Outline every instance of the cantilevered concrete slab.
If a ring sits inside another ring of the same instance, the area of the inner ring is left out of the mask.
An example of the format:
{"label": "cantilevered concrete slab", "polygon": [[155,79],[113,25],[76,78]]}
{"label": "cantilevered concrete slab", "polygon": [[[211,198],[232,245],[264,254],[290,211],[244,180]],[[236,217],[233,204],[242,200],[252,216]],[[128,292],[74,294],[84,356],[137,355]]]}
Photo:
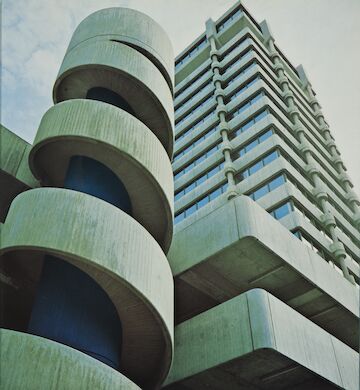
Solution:
{"label": "cantilevered concrete slab", "polygon": [[4,221],[6,215],[10,205],[15,196],[24,191],[39,185],[37,181],[32,174],[28,165],[28,158],[31,147],[31,145],[13,133],[5,127],[0,124],[0,143],[1,147],[0,160],[0,186],[1,190],[0,195],[0,222]]}
{"label": "cantilevered concrete slab", "polygon": [[168,257],[175,278],[176,294],[176,323],[181,322],[243,292],[256,287],[265,289],[344,342],[354,348],[358,348],[358,337],[359,293],[355,286],[340,275],[322,258],[307,247],[247,196],[240,196],[212,211],[209,204],[209,213],[190,225],[176,231]]}
{"label": "cantilevered concrete slab", "polygon": [[175,355],[172,368],[165,384],[166,389],[222,390],[283,389],[331,389],[340,388],[355,390],[359,389],[358,353],[264,290],[254,289],[245,293],[178,325],[175,329]]}

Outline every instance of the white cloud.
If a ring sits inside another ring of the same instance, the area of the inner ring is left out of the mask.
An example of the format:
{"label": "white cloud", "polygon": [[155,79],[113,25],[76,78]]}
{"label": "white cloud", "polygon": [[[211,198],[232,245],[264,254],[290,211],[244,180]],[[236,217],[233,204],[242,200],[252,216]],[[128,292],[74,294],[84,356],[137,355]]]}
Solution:
{"label": "white cloud", "polygon": [[[216,19],[236,2],[233,0],[50,0],[4,0],[2,23],[2,119],[4,124],[30,141],[34,136],[41,117],[51,103],[51,90],[64,54],[74,29],[83,18],[98,9],[115,6],[122,6],[134,8],[146,13],[162,25],[172,40],[176,54],[184,48],[197,36],[203,32],[205,21],[210,17]],[[275,37],[280,47],[294,64],[303,63],[318,96],[349,170],[358,188],[360,188],[360,174],[358,156],[359,145],[358,114],[360,110],[360,55],[357,49],[360,44],[360,25],[357,17],[360,13],[360,2],[356,0],[314,0],[307,2],[303,0],[242,0],[259,22],[265,17],[270,23]]]}

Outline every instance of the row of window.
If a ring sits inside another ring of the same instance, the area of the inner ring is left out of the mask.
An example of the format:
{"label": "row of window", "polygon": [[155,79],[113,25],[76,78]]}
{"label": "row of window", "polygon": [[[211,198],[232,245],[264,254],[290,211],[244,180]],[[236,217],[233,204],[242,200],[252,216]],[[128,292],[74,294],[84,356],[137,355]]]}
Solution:
{"label": "row of window", "polygon": [[[248,168],[235,176],[237,182],[246,178],[268,164],[274,160],[280,155],[279,151],[275,150],[264,157],[259,161],[252,165]],[[186,187],[180,191],[175,193],[175,200],[177,200],[214,175],[222,169],[224,163],[222,162],[200,177],[193,181]],[[272,130],[269,130],[261,136],[255,140],[248,144],[251,148],[255,146],[255,142],[260,142],[272,135]],[[246,146],[241,150],[245,150],[247,146]],[[192,165],[190,169],[193,167]]]}
{"label": "row of window", "polygon": [[176,62],[175,66],[175,70],[177,70],[184,64],[192,57],[197,54],[197,52],[201,50],[202,48],[206,46],[207,42],[208,42],[206,37],[204,37],[195,47],[190,50],[186,55]]}
{"label": "row of window", "polygon": [[206,84],[202,86],[199,90],[190,97],[184,101],[184,103],[179,106],[175,109],[175,113],[186,104],[187,104],[193,100],[197,97],[211,84],[211,80],[208,80]]}
{"label": "row of window", "polygon": [[[332,256],[327,253],[314,239],[310,238],[307,234],[300,230],[296,230],[292,232],[296,237],[300,239],[304,244],[328,262],[331,262],[333,265],[333,260]],[[342,271],[336,266],[335,266],[340,272],[342,275]]]}
{"label": "row of window", "polygon": [[232,101],[234,99],[242,93],[248,89],[259,80],[261,79],[259,78],[261,77],[257,76],[255,78],[248,82],[239,89],[234,92],[229,96],[228,101]]}
{"label": "row of window", "polygon": [[[298,238],[307,246],[320,256],[326,260],[336,271],[342,275],[343,275],[343,273],[341,269],[334,263],[333,259],[334,258],[330,255],[311,238],[305,233],[300,230],[296,230],[292,233]],[[346,257],[356,264],[357,264],[357,262],[353,260],[353,258],[347,254]],[[358,275],[354,275],[354,276],[358,278]],[[359,287],[357,282],[356,286]]]}
{"label": "row of window", "polygon": [[228,120],[230,120],[236,116],[239,115],[249,108],[251,106],[257,102],[258,100],[264,96],[265,96],[265,93],[262,91],[256,95],[245,103],[240,106],[238,106],[235,110],[231,112],[228,118]]}
{"label": "row of window", "polygon": [[199,138],[194,141],[194,142],[184,149],[182,150],[174,156],[173,162],[177,161],[180,158],[190,151],[198,145],[203,141],[213,134],[217,131],[219,126],[218,125],[214,125],[216,126],[213,126],[205,133]]}
{"label": "row of window", "polygon": [[193,123],[192,126],[188,128],[178,136],[176,136],[176,141],[178,141],[185,137],[188,133],[192,131],[197,127],[202,124],[206,121],[215,113],[216,109],[214,109],[210,111],[203,117],[202,117]]}
{"label": "row of window", "polygon": [[[284,135],[281,131],[276,131],[277,136],[281,138],[286,144],[289,148],[291,148],[294,153],[301,159],[304,164],[305,162],[305,161],[304,157],[297,147],[294,144],[294,143],[285,136]],[[286,128],[288,132],[290,131]]]}
{"label": "row of window", "polygon": [[[211,95],[211,96],[197,105],[185,116],[179,120],[176,124],[177,126],[179,125],[202,107],[209,101],[210,101],[213,95]],[[260,79],[259,75],[256,78],[252,80],[244,86],[242,88],[231,95],[230,94],[229,101],[231,101],[232,100],[247,89],[251,87],[256,81]],[[210,83],[210,81],[187,100],[183,103],[185,104],[197,97],[205,88],[207,88]],[[256,63],[252,63],[247,67],[239,74],[235,76],[235,78],[230,80],[228,84],[242,75],[246,72],[248,71],[256,65]],[[183,105],[180,105],[176,110],[176,111],[180,109]]]}
{"label": "row of window", "polygon": [[193,78],[194,79],[189,80],[189,81],[184,88],[180,90],[175,93],[175,99],[177,99],[187,91],[188,89],[189,88],[194,85],[194,83],[201,79],[201,78],[205,78],[204,79],[208,77],[209,76],[205,74],[210,70],[210,65],[209,65],[206,67]]}
{"label": "row of window", "polygon": [[247,178],[275,160],[280,156],[280,152],[278,150],[274,150],[274,151],[270,153],[256,162],[254,163],[246,169],[242,171],[236,175],[237,182],[238,182]]}
{"label": "row of window", "polygon": [[[328,197],[328,202],[346,219],[352,226],[353,222],[351,216],[345,212],[343,208],[339,205],[337,201],[336,201],[332,198],[332,194],[330,193]],[[296,180],[291,180],[291,183],[300,190],[305,197],[316,207],[321,211],[321,209],[311,194],[309,194],[307,190],[300,184],[298,184]]]}
{"label": "row of window", "polygon": [[175,193],[175,201],[176,201],[186,194],[188,193],[197,187],[208,179],[209,179],[217,173],[221,171],[222,170],[224,166],[224,162],[221,163],[213,167],[207,172],[203,175],[199,177],[195,180],[193,181],[184,188],[181,190]]}
{"label": "row of window", "polygon": [[239,149],[234,151],[232,154],[232,160],[234,161],[241,157],[247,153],[258,145],[266,140],[274,134],[274,130],[271,128],[267,130],[267,131],[251,141]]}
{"label": "row of window", "polygon": [[293,211],[294,211],[293,206],[293,202],[289,200],[290,201],[287,201],[283,204],[270,211],[268,211],[270,215],[274,218],[278,220],[284,217]]}
{"label": "row of window", "polygon": [[229,25],[235,21],[237,19],[239,19],[242,13],[240,9],[239,9],[234,13],[228,17],[217,26],[217,32],[219,32],[224,29]]}
{"label": "row of window", "polygon": [[[329,167],[324,164],[326,163],[319,158],[315,153],[314,157],[321,166],[339,185],[341,187],[339,180],[334,174]],[[320,153],[327,163],[328,162],[332,167],[332,163],[330,157],[324,154],[322,150],[314,142],[309,136],[308,134],[304,134],[310,144]],[[280,132],[279,135],[288,145],[290,147],[294,150],[297,155],[305,162],[304,158],[297,148],[295,148],[293,144],[288,141]],[[346,205],[346,200],[340,192],[339,192],[330,184],[329,186],[340,198]],[[273,114],[282,125],[288,130],[290,129],[287,124],[275,113]],[[299,170],[298,166],[295,165],[295,169]],[[292,161],[289,162],[293,165],[295,164]],[[309,128],[303,123],[306,128]],[[327,179],[325,178],[326,182],[328,183]],[[310,180],[306,180],[310,183]],[[303,177],[306,178],[306,176]]]}
{"label": "row of window", "polygon": [[249,35],[248,34],[246,35],[238,41],[232,46],[225,51],[222,55],[222,60],[223,60],[233,53],[234,49],[235,50],[241,45],[246,42],[249,46],[253,41]]}
{"label": "row of window", "polygon": [[267,109],[266,109],[257,114],[252,117],[247,121],[239,128],[231,133],[229,138],[232,139],[236,137],[242,133],[245,132],[253,126],[253,125],[261,120],[268,115],[269,115],[270,111]]}
{"label": "row of window", "polygon": [[[308,192],[302,185],[298,184],[296,180],[288,176],[287,179],[290,182],[297,188],[301,191],[301,192],[311,203],[314,206],[320,211],[322,211],[321,209],[311,194],[308,194]],[[300,210],[295,210],[302,214],[304,218],[314,225],[323,234],[325,238],[332,241],[330,234],[323,229],[320,224],[316,222],[314,218],[309,215],[303,210],[299,209]],[[335,201],[329,196],[328,199],[329,203],[332,204],[335,209],[352,225],[352,219],[344,213]],[[343,226],[337,223],[339,229],[353,241],[355,245],[358,245],[355,237],[346,229],[341,227]]]}
{"label": "row of window", "polygon": [[[212,95],[207,98],[207,99],[203,101],[192,109],[188,114],[179,120],[176,124],[178,126],[192,115],[199,110],[206,104],[210,101],[213,95]],[[254,62],[250,64],[241,72],[228,81],[227,85],[231,84],[234,81],[240,77],[245,73],[247,72],[255,66],[256,66],[256,62]],[[251,82],[249,82],[249,85],[244,87],[244,89],[236,92],[230,99],[231,100],[233,99],[246,89],[250,87],[251,85],[257,81],[257,79],[255,79]],[[195,97],[201,92],[209,85],[210,81],[204,87],[195,94],[188,100],[187,99],[186,103],[191,100]],[[178,109],[182,107],[182,105],[177,108]]]}
{"label": "row of window", "polygon": [[247,50],[247,52],[238,57],[234,62],[228,65],[223,69],[222,70],[222,74],[226,73],[227,72],[231,69],[238,66],[240,62],[242,62],[245,58],[250,57],[252,53],[252,49],[251,48]]}
{"label": "row of window", "polygon": [[[212,114],[217,110],[215,109],[211,111],[208,114],[197,121],[190,127],[180,135],[176,137],[176,141],[178,141],[186,136],[190,131],[194,130],[194,128],[200,125],[205,122],[208,118],[212,116]],[[176,126],[179,126],[182,121],[188,117],[185,117],[176,124]],[[244,72],[250,69],[248,68],[243,71]],[[254,65],[255,65],[255,63],[251,64]],[[203,104],[201,105],[204,105],[204,101]],[[248,104],[251,105],[251,104],[252,103]],[[249,106],[245,107],[248,108],[248,107]],[[191,114],[192,113],[188,114],[191,115]]]}
{"label": "row of window", "polygon": [[[300,230],[296,230],[292,232],[296,237],[300,239],[304,244],[324,259],[337,271],[342,275],[343,275],[343,273],[341,269],[335,264],[333,260],[333,256],[330,254],[313,239],[307,235],[307,234]],[[352,262],[357,265],[357,262],[347,253],[346,252],[346,257]]]}
{"label": "row of window", "polygon": [[304,209],[302,206],[298,205],[294,202],[293,203],[293,211],[297,212],[300,215],[307,221],[317,228],[316,229],[330,242],[328,243],[333,243],[332,237],[331,237],[330,233],[326,231],[318,221],[310,214],[306,211]]}
{"label": "row of window", "polygon": [[254,61],[249,64],[239,73],[238,73],[230,79],[227,82],[226,86],[227,86],[234,82],[244,75],[246,73],[256,66],[258,62]]}
{"label": "row of window", "polygon": [[286,178],[284,174],[281,174],[268,182],[257,189],[247,194],[250,198],[256,201],[258,199],[270,192],[274,190],[286,182]]}
{"label": "row of window", "polygon": [[209,149],[204,153],[197,158],[180,171],[178,172],[174,175],[174,179],[176,180],[191,170],[209,157],[213,154],[218,150],[220,149],[220,140],[219,143]]}
{"label": "row of window", "polygon": [[213,92],[209,97],[202,101],[193,108],[189,113],[184,116],[178,121],[177,120],[176,126],[178,126],[185,121],[190,117],[197,112],[209,102],[212,100],[213,100]]}
{"label": "row of window", "polygon": [[316,228],[331,244],[333,241],[331,236],[316,220],[316,219],[303,209],[303,207],[292,200],[288,200],[287,202],[268,212],[276,219],[280,219],[292,212],[295,212],[302,216],[303,218],[316,227]]}
{"label": "row of window", "polygon": [[210,193],[203,197],[186,209],[184,210],[180,213],[176,215],[175,214],[174,223],[176,224],[183,220],[210,202],[218,197],[222,194],[226,192],[228,184],[229,183],[224,183],[218,187]]}
{"label": "row of window", "polygon": [[[302,207],[297,205],[293,200],[288,200],[268,213],[278,220],[285,217],[287,215],[292,212],[296,212],[300,214],[304,218],[314,225],[323,235],[331,244],[333,241],[331,235],[322,228],[313,217],[309,217],[306,211],[304,211]],[[332,257],[321,245],[317,243],[311,238],[298,229],[292,233],[298,237],[306,245],[316,253],[322,257],[327,261],[333,265],[334,265]],[[356,263],[351,256],[347,253],[348,258]],[[335,268],[342,273],[340,269],[336,265]]]}
{"label": "row of window", "polygon": [[[205,69],[194,78],[187,86],[187,87],[183,89],[180,93],[176,94],[176,99],[178,99],[181,95],[187,91],[187,89],[203,76],[206,74],[209,69],[209,67]],[[250,50],[233,63],[224,69],[224,73],[232,68],[237,65],[245,58],[251,55],[252,50],[250,48]],[[208,80],[206,84],[199,90],[193,95],[189,98],[183,103],[186,103],[194,99],[202,91],[208,86],[211,81],[212,80]],[[252,63],[240,73],[235,76],[234,80],[236,79],[252,68],[257,63]],[[181,105],[176,108],[175,112],[183,106]],[[232,82],[231,79],[228,84]]]}

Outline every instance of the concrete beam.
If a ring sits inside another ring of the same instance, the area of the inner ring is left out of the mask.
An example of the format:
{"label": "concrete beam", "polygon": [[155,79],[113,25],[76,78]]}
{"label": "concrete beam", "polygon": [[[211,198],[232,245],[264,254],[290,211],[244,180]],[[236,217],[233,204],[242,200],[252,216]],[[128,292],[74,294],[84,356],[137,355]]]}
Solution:
{"label": "concrete beam", "polygon": [[357,390],[359,385],[358,353],[353,350],[264,290],[254,289],[213,308],[175,327],[175,355],[171,371],[165,383],[167,389],[254,389],[264,388],[331,389],[336,387]]}
{"label": "concrete beam", "polygon": [[[213,209],[212,205],[208,205],[208,214],[202,214],[193,224],[181,226],[176,231],[168,257],[175,278],[176,294],[176,323],[181,322],[216,305],[252,288],[256,287],[265,289],[293,307],[308,318],[313,317],[316,323],[352,347],[358,348],[358,322],[359,310],[358,301],[359,291],[323,259],[303,243],[258,205],[246,196],[240,196]],[[335,310],[327,311],[335,306]]]}

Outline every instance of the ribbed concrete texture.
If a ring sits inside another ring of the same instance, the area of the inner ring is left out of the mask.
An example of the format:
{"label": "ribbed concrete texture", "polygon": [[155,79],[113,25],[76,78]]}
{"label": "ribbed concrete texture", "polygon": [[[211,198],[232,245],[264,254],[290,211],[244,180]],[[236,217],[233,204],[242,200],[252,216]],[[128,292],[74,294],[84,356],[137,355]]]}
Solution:
{"label": "ribbed concrete texture", "polygon": [[176,321],[180,322],[236,295],[251,288],[258,287],[266,289],[354,348],[358,349],[358,340],[359,292],[340,275],[330,269],[325,261],[316,261],[316,255],[250,199],[244,196],[239,196],[205,216],[186,228],[176,233],[169,255],[169,259],[175,279],[176,293]]}
{"label": "ribbed concrete texture", "polygon": [[133,217],[141,223],[158,241],[167,252],[172,236],[173,178],[168,156],[161,144],[151,131],[140,121],[125,111],[106,103],[83,99],[76,99],[60,103],[50,108],[41,121],[30,155],[30,165],[35,174],[43,184],[54,186],[63,186],[66,173],[70,158],[76,154],[89,157],[98,161],[110,168],[123,182],[131,199]]}
{"label": "ribbed concrete texture", "polygon": [[137,118],[150,128],[158,138],[171,156],[173,148],[173,107],[171,90],[159,69],[146,57],[137,50],[124,44],[108,40],[88,40],[76,46],[66,54],[54,87],[54,102],[77,98],[85,98],[87,92],[93,87],[104,87],[120,94],[128,103],[134,111]]}
{"label": "ribbed concrete texture", "polygon": [[0,222],[3,222],[8,211],[10,205],[15,196],[28,189],[39,185],[37,181],[32,174],[28,165],[28,158],[31,147],[32,146],[14,134],[4,126],[0,125],[0,144],[1,148],[0,159],[0,186],[1,190],[0,195]]}
{"label": "ribbed concrete texture", "polygon": [[359,389],[359,381],[357,363],[357,353],[265,291],[257,288],[232,299],[177,326],[175,332],[175,359],[166,384],[168,389],[286,389],[290,388],[303,389],[327,389],[339,387],[354,390]]}
{"label": "ribbed concrete texture", "polygon": [[68,48],[68,52],[78,45],[85,41],[92,40],[111,40],[117,42],[121,42],[135,48],[141,53],[150,59],[159,69],[163,74],[171,89],[173,89],[173,84],[174,70],[173,59],[174,55],[171,43],[163,29],[145,14],[129,9],[110,8],[93,13],[80,23],[75,31]]}
{"label": "ribbed concrete texture", "polygon": [[309,78],[301,64],[295,68],[279,48],[266,20],[259,23],[239,1],[216,20],[208,19],[200,35],[183,50],[174,60],[171,44],[162,27],[141,12],[123,8],[100,9],[82,21],[73,34],[53,86],[53,106],[44,114],[32,146],[1,126],[0,277],[2,296],[0,389],[62,389],[277,390],[281,389],[308,390],[359,389],[359,360],[360,204]]}
{"label": "ribbed concrete texture", "polygon": [[41,389],[56,390],[85,390],[89,389],[110,390],[114,389],[129,390],[139,390],[140,388],[120,373],[74,349],[40,337],[5,329],[0,329],[1,345],[0,353],[1,359],[1,365],[0,388],[5,389],[18,389],[37,390]]}
{"label": "ribbed concrete texture", "polygon": [[[1,325],[11,330],[3,331],[2,363],[2,389],[56,389],[115,389],[160,388],[170,368],[173,354],[173,332],[174,298],[172,274],[166,255],[171,243],[173,228],[173,179],[170,160],[173,149],[173,56],[170,41],[160,26],[147,16],[134,10],[115,8],[99,11],[85,19],[74,33],[54,86],[54,106],[43,116],[32,148],[5,129],[0,129],[5,141],[2,175],[12,187],[6,190],[6,201],[1,210],[6,219],[1,228],[1,280],[6,283],[5,310]],[[68,291],[82,291],[82,299],[70,299]],[[32,189],[38,186],[53,187]]]}

